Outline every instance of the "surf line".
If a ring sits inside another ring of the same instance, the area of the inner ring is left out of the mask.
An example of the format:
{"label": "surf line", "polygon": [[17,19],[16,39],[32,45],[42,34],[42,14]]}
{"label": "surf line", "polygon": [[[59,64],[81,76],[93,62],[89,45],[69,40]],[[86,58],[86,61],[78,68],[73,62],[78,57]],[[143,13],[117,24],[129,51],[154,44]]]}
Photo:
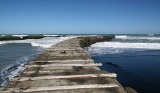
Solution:
{"label": "surf line", "polygon": [[[26,93],[38,92],[57,91],[67,91],[70,93],[74,92],[72,91],[74,90],[80,92],[88,92],[88,93],[92,92],[92,90],[96,91],[99,93],[103,92],[130,93],[137,93],[135,92],[127,92],[132,88],[124,88],[116,79],[117,75],[115,73],[111,73],[104,71],[100,70],[98,66],[100,66],[103,64],[95,64],[94,61],[90,61],[92,60],[91,56],[87,55],[83,55],[88,53],[80,46],[84,46],[79,44],[81,43],[79,42],[85,42],[82,40],[86,40],[83,38],[72,38],[74,39],[69,39],[56,44],[57,45],[51,46],[51,47],[58,50],[54,51],[52,50],[48,50],[38,56],[38,58],[27,66],[25,70],[22,72],[20,76],[13,79],[10,83],[4,90],[0,91],[0,93],[6,93],[10,92],[19,93],[23,92]],[[97,41],[101,41],[98,39],[103,37],[92,37],[92,40],[98,38]],[[23,73],[24,72],[28,72],[30,71],[34,73]],[[46,71],[47,73],[40,73],[44,71],[45,72]],[[65,49],[65,50],[61,50],[60,48]],[[67,50],[68,49],[75,49],[73,50]],[[59,63],[58,60],[62,60]],[[70,63],[69,60],[73,60]],[[82,61],[84,60],[90,60],[88,61]],[[90,40],[91,36],[90,38],[86,37]],[[75,62],[74,64],[74,60],[76,60]],[[63,65],[61,64],[63,61]],[[68,62],[64,61],[67,60]],[[57,61],[56,63],[54,62]],[[113,89],[108,89],[111,88]],[[97,90],[100,89],[102,90]]]}

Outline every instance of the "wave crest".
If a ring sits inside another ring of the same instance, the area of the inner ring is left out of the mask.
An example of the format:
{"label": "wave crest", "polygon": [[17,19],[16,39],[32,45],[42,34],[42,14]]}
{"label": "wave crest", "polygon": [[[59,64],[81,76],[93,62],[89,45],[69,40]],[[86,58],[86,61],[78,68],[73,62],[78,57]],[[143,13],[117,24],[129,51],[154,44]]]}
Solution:
{"label": "wave crest", "polygon": [[131,43],[117,42],[99,42],[101,43],[97,43],[90,46],[93,47],[102,47],[115,48],[133,48],[146,49],[160,49],[160,43]]}
{"label": "wave crest", "polygon": [[116,35],[115,38],[118,39],[126,39],[127,37],[127,35]]}
{"label": "wave crest", "polygon": [[25,65],[28,64],[29,60],[30,61],[29,57],[22,57],[19,59],[15,61],[18,63],[14,64],[13,64],[1,71],[2,80],[3,78],[4,82],[0,85],[2,86],[6,86],[9,80],[10,81],[12,79],[14,78],[12,77],[18,76],[20,73],[21,72],[25,69]]}
{"label": "wave crest", "polygon": [[90,54],[91,52],[91,55],[99,55],[112,54],[116,54],[124,52],[123,51],[118,49],[108,48],[108,49],[100,47],[89,47],[88,50]]}
{"label": "wave crest", "polygon": [[0,44],[14,43],[29,43],[33,46],[35,46],[38,47],[36,46],[47,48],[55,44],[64,40],[70,39],[71,38],[75,38],[73,37],[44,37],[46,38],[38,39],[34,39],[20,40],[4,41],[0,41]]}
{"label": "wave crest", "polygon": [[133,40],[160,40],[160,37],[157,37],[153,35],[145,36],[134,36],[120,35],[116,35],[115,37],[116,39],[120,39]]}

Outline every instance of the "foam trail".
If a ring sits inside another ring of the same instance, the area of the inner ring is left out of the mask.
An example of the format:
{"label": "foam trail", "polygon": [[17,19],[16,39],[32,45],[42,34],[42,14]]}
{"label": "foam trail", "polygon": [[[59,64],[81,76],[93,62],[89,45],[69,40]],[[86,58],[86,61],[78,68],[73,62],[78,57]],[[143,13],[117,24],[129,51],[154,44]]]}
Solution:
{"label": "foam trail", "polygon": [[38,46],[46,48],[50,47],[50,46],[62,41],[65,40],[72,38],[76,38],[74,36],[72,37],[47,37],[40,39],[34,39],[20,40],[4,41],[0,41],[0,44],[11,43],[29,43],[33,46],[37,46],[36,47]]}
{"label": "foam trail", "polygon": [[160,43],[130,43],[116,42],[99,42],[101,43],[97,43],[90,46],[93,47],[102,47],[115,48],[132,48],[145,49],[160,49]]}
{"label": "foam trail", "polygon": [[89,47],[88,50],[90,54],[91,52],[91,55],[97,55],[98,53],[98,55],[111,54],[115,54],[122,53],[124,51],[119,49],[108,48],[106,49],[107,48],[97,47]]}
{"label": "foam trail", "polygon": [[1,71],[2,80],[3,78],[4,82],[0,85],[2,86],[6,86],[6,85],[8,82],[9,81],[12,79],[14,79],[12,78],[20,74],[20,72],[21,72],[25,69],[25,65],[28,64],[29,60],[32,60],[30,58],[26,56],[27,57],[21,57],[20,59],[16,60],[18,62],[15,64],[13,64]]}
{"label": "foam trail", "polygon": [[134,36],[120,35],[116,35],[115,38],[118,39],[122,39],[135,40],[133,39],[142,40],[160,40],[160,37],[156,37],[149,35],[151,36],[145,36],[137,37],[139,36]]}
{"label": "foam trail", "polygon": [[35,42],[31,43],[32,46],[39,47],[47,48],[53,45],[54,44],[46,44],[34,43]]}
{"label": "foam trail", "polygon": [[23,38],[25,36],[29,36],[27,35],[13,35],[11,36]]}
{"label": "foam trail", "polygon": [[19,36],[21,37],[22,36],[29,36],[27,35],[11,35],[14,36],[20,37]]}
{"label": "foam trail", "polygon": [[51,36],[51,37],[58,36],[60,35],[43,35],[44,36],[48,37],[46,36],[50,37]]}
{"label": "foam trail", "polygon": [[25,69],[27,64],[29,64],[31,60],[35,59],[38,54],[42,52],[43,51],[40,51],[36,53],[29,56],[24,56],[16,60],[16,63],[13,64],[9,66],[1,71],[1,76],[4,81],[3,82],[1,85],[1,87],[3,87],[7,85],[9,83],[7,82],[11,80],[16,76],[17,76]]}
{"label": "foam trail", "polygon": [[116,35],[115,38],[118,39],[126,39],[127,37],[127,35]]}
{"label": "foam trail", "polygon": [[150,36],[154,36],[154,34],[147,34]]}
{"label": "foam trail", "polygon": [[0,44],[5,44],[2,42],[0,42]]}
{"label": "foam trail", "polygon": [[63,37],[57,38],[51,37],[48,37],[41,39],[31,43],[32,46],[37,46],[47,48],[57,43],[70,38],[71,37]]}
{"label": "foam trail", "polygon": [[[3,70],[1,72],[1,76],[4,82],[2,83],[0,87],[6,86],[7,85],[9,80],[10,80],[14,77],[18,75],[25,69],[25,65],[28,64],[29,64],[29,62],[35,58],[38,54],[42,52],[41,49],[39,52],[34,54],[30,56],[25,56],[17,60],[16,59],[16,63],[11,65]],[[29,43],[33,46],[37,46],[36,47],[38,46],[46,48],[50,47],[50,46],[55,44],[61,41],[66,40],[71,38],[75,38],[75,36],[71,37],[47,37],[40,39],[34,39],[20,40],[4,41],[0,41],[1,44],[8,43]],[[37,48],[40,49],[42,48]]]}

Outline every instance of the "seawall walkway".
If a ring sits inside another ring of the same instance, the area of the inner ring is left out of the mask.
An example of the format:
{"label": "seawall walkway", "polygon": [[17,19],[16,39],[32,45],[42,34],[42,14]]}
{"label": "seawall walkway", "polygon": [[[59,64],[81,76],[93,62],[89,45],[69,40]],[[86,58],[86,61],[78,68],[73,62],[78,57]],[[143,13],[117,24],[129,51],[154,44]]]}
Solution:
{"label": "seawall walkway", "polygon": [[14,78],[4,90],[0,91],[0,93],[136,93],[135,91],[130,88],[123,88],[116,79],[117,74],[113,73],[110,73],[106,71],[103,71],[98,68],[98,66],[102,66],[102,64],[97,64],[93,61],[88,53],[82,48],[81,48],[79,43],[80,39],[79,38],[76,38],[72,39],[66,40],[50,47],[35,60],[29,64],[26,68],[20,75],[20,76]]}

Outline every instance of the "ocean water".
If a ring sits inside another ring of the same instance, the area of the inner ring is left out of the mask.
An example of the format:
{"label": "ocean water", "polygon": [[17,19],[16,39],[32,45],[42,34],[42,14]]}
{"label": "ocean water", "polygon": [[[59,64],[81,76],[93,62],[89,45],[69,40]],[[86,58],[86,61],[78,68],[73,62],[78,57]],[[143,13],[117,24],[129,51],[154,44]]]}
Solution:
{"label": "ocean water", "polygon": [[[116,35],[115,39],[113,41],[107,42],[100,42],[92,45],[88,49],[89,53],[91,54],[93,59],[98,63],[102,63],[104,65],[100,68],[103,70],[106,70],[110,72],[117,73],[118,75],[117,80],[124,86],[129,87],[133,87],[139,93],[160,93],[160,89],[159,91],[160,85],[160,52],[160,35],[156,35],[151,34],[147,35]],[[78,37],[74,35],[72,36],[67,35],[69,36],[65,37],[48,37],[41,39],[16,40],[14,41],[0,41],[0,86],[1,88],[7,85],[9,80],[18,75],[25,69],[25,65],[28,64],[47,48],[61,41],[71,38]],[[18,36],[23,36],[21,35],[15,35]],[[81,36],[83,35],[78,35]]]}
{"label": "ocean water", "polygon": [[91,54],[93,59],[98,63],[102,63],[103,65],[104,66],[100,67],[102,70],[106,70],[110,72],[117,73],[118,77],[117,78],[120,83],[124,86],[127,87],[131,87],[135,89],[139,93],[160,93],[160,89],[159,91],[160,85],[160,35],[156,35],[150,34],[148,35],[116,35],[115,39],[113,41],[107,42],[101,42],[91,45],[92,46],[88,48],[89,53]]}
{"label": "ocean water", "polygon": [[25,65],[29,64],[30,61],[36,58],[38,54],[42,52],[44,49],[45,48],[37,47],[32,47],[31,44],[27,43],[8,43],[10,44],[6,44],[0,45],[0,66],[1,64],[0,69],[0,82],[1,86],[0,87],[6,86],[7,85],[9,80],[16,76],[20,74],[20,72],[24,70],[25,66]]}
{"label": "ocean water", "polygon": [[[38,55],[44,51],[49,47],[59,42],[67,39],[74,38],[74,36],[70,36],[66,37],[47,37],[40,39],[32,39],[22,40],[4,41],[0,41],[0,74],[0,88],[2,88],[7,85],[10,80],[14,77],[19,75],[25,68],[25,66],[35,59]],[[15,35],[18,36],[27,36],[25,35]]]}

